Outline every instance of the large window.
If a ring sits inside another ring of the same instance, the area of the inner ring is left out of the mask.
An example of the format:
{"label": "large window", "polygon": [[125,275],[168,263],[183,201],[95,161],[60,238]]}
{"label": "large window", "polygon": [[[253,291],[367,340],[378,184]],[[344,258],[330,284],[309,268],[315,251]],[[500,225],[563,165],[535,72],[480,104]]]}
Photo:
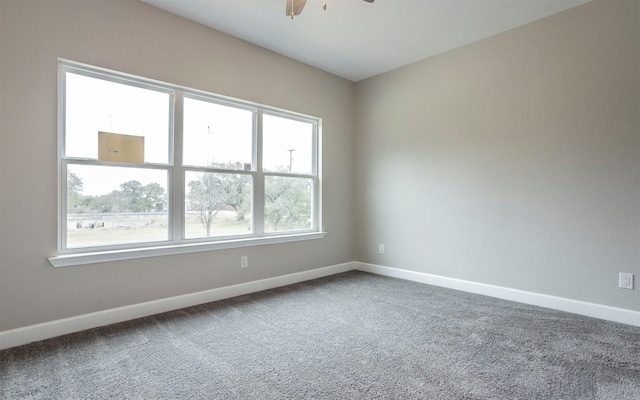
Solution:
{"label": "large window", "polygon": [[172,85],[60,60],[59,68],[60,84],[59,108],[60,116],[60,216],[59,253],[63,255],[156,248],[200,247],[206,251],[208,244],[253,245],[257,239],[288,238],[296,241],[299,236],[320,231],[318,147],[319,143],[319,119]]}

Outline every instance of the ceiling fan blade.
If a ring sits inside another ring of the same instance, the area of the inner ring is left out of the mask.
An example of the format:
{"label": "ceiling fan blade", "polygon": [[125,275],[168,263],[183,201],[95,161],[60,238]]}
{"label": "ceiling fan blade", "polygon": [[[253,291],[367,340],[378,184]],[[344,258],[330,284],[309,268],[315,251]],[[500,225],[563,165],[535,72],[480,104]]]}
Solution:
{"label": "ceiling fan blade", "polygon": [[286,0],[286,15],[289,16],[296,15],[300,15],[305,5],[307,0]]}

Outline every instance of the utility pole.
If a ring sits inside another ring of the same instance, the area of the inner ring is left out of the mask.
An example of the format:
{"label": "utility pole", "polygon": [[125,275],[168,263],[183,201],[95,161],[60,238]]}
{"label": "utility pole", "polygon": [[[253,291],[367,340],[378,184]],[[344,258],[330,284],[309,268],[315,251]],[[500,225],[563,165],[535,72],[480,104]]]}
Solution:
{"label": "utility pole", "polygon": [[292,164],[293,156],[292,158],[293,152],[296,150],[294,149],[288,149],[290,150],[286,150],[290,153],[290,159],[289,172],[292,172]]}

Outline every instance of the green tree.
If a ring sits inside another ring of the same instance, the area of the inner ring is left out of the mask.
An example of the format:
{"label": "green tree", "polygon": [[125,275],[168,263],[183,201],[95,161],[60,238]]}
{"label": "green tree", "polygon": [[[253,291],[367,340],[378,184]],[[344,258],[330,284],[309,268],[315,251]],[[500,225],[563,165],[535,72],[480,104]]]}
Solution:
{"label": "green tree", "polygon": [[227,206],[227,199],[223,187],[223,183],[218,173],[202,173],[198,180],[189,182],[188,186],[189,190],[187,197],[189,203],[188,208],[192,211],[196,211],[201,223],[206,230],[206,235],[210,236],[212,223],[219,212]]}
{"label": "green tree", "polygon": [[[229,208],[235,210],[237,220],[243,220],[250,209],[251,205],[251,176],[237,173],[226,173],[208,172],[199,174],[198,180],[192,181],[188,184],[188,192],[187,197],[189,210],[197,212],[200,221],[206,231],[207,236],[211,236],[211,229],[214,221],[220,211]],[[241,163],[229,163],[222,166],[226,169],[235,170],[240,170]]]}
{"label": "green tree", "polygon": [[245,175],[237,174],[226,174],[223,185],[224,190],[227,194],[227,204],[236,211],[236,219],[239,221],[244,221],[246,214],[250,212],[251,202],[250,177]]}
{"label": "green tree", "polygon": [[83,182],[81,178],[77,176],[74,172],[68,172],[67,179],[67,212],[71,213],[75,213],[80,212],[80,209],[83,198],[82,194],[83,190]]}
{"label": "green tree", "polygon": [[268,176],[265,180],[265,219],[272,223],[274,231],[281,228],[281,224],[285,224],[289,228],[301,228],[308,227],[311,219],[311,180],[304,178],[300,178],[280,176]]}
{"label": "green tree", "polygon": [[121,189],[120,194],[115,191],[112,194],[116,203],[119,203],[119,207],[120,211],[129,212],[148,212],[155,209],[155,203],[164,203],[165,197],[165,190],[157,183],[151,183],[143,186],[138,180],[131,180],[120,185]]}
{"label": "green tree", "polygon": [[158,203],[163,204],[165,200],[165,192],[164,188],[157,183],[150,183],[141,187],[142,198],[140,202],[144,212],[149,212],[155,210]]}
{"label": "green tree", "polygon": [[96,196],[88,196],[84,198],[83,203],[83,207],[86,211],[84,212],[103,213],[110,213],[118,211],[118,203],[119,202],[115,201],[114,193],[121,193],[118,191],[114,191],[114,192],[107,194]]}
{"label": "green tree", "polygon": [[141,201],[142,195],[142,191],[141,189],[142,185],[139,181],[135,180],[131,180],[124,183],[120,185],[121,191],[121,207],[122,211],[133,212],[137,212],[142,211]]}

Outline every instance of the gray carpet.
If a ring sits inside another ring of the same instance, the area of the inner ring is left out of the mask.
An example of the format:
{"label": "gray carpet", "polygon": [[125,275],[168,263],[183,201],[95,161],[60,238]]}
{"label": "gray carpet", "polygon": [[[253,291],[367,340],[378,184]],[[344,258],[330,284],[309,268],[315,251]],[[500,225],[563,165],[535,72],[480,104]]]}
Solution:
{"label": "gray carpet", "polygon": [[0,398],[5,399],[617,399],[640,399],[640,328],[360,272],[350,272],[325,278],[91,330],[18,347],[0,352]]}

